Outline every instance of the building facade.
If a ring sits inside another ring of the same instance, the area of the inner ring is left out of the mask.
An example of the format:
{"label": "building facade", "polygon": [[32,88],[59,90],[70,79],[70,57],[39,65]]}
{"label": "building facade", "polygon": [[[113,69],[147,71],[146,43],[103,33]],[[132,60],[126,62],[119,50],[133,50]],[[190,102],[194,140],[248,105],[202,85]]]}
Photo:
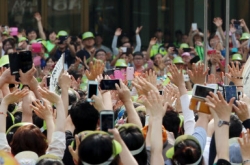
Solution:
{"label": "building facade", "polygon": [[[144,29],[141,31],[142,45],[148,45],[148,42],[156,28],[161,28],[162,30],[171,34],[174,39],[174,30],[180,30],[184,33],[188,33],[193,22],[197,23],[199,28],[203,29],[204,19],[203,15],[204,11],[204,0],[0,0],[0,24],[25,28],[30,27],[36,27],[36,23],[33,17],[35,12],[40,12],[42,16],[44,28],[48,30],[66,30],[72,34],[75,35],[88,30],[102,34],[106,43],[111,43],[112,37],[116,28],[121,27],[128,35],[132,36],[136,27],[142,25]],[[249,8],[250,1],[246,0],[230,0],[230,18],[240,19],[244,19],[249,26]],[[211,30],[215,29],[212,21],[214,17],[222,17],[223,21],[225,18],[225,6],[226,0],[208,0],[208,29]]]}

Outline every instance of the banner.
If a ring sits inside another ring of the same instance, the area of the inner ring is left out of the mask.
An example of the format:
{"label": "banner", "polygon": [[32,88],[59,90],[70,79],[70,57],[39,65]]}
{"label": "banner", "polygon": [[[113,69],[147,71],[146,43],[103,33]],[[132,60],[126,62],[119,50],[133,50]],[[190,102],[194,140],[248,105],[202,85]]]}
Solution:
{"label": "banner", "polygon": [[65,55],[65,54],[64,52],[61,56],[61,58],[59,59],[52,72],[50,80],[50,85],[49,90],[53,92],[56,92],[57,88],[58,80],[61,73],[64,69]]}

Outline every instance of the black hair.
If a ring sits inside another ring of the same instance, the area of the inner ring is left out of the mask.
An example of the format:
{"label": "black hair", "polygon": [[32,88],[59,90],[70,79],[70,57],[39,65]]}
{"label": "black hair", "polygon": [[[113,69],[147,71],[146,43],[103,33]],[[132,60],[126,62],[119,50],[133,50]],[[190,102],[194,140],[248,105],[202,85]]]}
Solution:
{"label": "black hair", "polygon": [[83,100],[79,100],[75,105],[73,105],[69,113],[70,113],[72,121],[75,127],[74,134],[77,134],[83,131],[88,130],[96,130],[96,128],[99,118],[99,112],[93,107],[95,106],[90,105],[90,103]]}
{"label": "black hair", "polygon": [[183,32],[180,30],[176,30],[175,33],[175,35],[179,35],[177,34],[183,35]]}
{"label": "black hair", "polygon": [[[38,31],[32,28],[28,28],[26,31],[26,35],[27,37],[29,33],[34,32],[37,34],[39,33],[36,32]],[[39,35],[37,35],[37,36],[38,36]]]}
{"label": "black hair", "polygon": [[180,124],[181,120],[180,122],[179,114],[176,112],[172,110],[168,111],[167,110],[163,118],[162,123],[166,130],[170,132],[174,132],[173,133],[176,139],[179,135],[178,133],[180,128],[179,129]]}
{"label": "black hair", "polygon": [[[144,144],[145,145],[144,141],[145,141],[140,129],[134,126],[131,126],[127,128],[123,127],[120,129],[119,130],[120,135],[126,145],[130,151],[136,150],[143,146]],[[147,163],[147,157],[146,147],[144,146],[144,148],[139,154],[135,155],[134,156],[138,164],[139,165],[146,165]]]}
{"label": "black hair", "polygon": [[50,57],[46,58],[45,63],[47,63],[50,59],[54,62],[56,62],[56,59],[52,57],[48,56]]}
{"label": "black hair", "polygon": [[159,53],[158,53],[153,56],[149,58],[153,61],[154,61],[154,60],[157,55],[161,55],[163,58],[163,55]]}
{"label": "black hair", "polygon": [[231,115],[230,118],[229,134],[229,138],[238,137],[241,135],[242,129],[243,128],[242,125],[241,121],[239,119],[236,115]]}
{"label": "black hair", "polygon": [[133,57],[138,56],[142,56],[140,57],[144,58],[144,54],[143,56],[142,52],[138,51],[134,53],[133,52]]}
{"label": "black hair", "polygon": [[143,127],[145,126],[145,122],[146,118],[145,115],[146,117],[146,113],[143,111],[139,111],[137,112]]}
{"label": "black hair", "polygon": [[93,134],[88,136],[80,143],[78,151],[79,160],[78,161],[78,165],[82,165],[82,161],[86,162],[90,164],[98,164],[103,163],[106,161],[112,156],[113,152],[113,143],[111,137],[108,135]]}
{"label": "black hair", "polygon": [[102,49],[98,49],[95,53],[94,57],[95,56],[96,58],[97,53],[102,52],[104,52],[106,55],[106,51]]}
{"label": "black hair", "polygon": [[13,49],[15,48],[15,43],[13,39],[11,38],[7,38],[7,39],[3,41],[3,49],[5,45],[9,42]]}
{"label": "black hair", "polygon": [[[174,146],[174,150],[175,152],[172,160],[173,162],[173,164],[184,165],[188,164],[192,164],[199,160],[200,156],[202,156],[202,151],[199,145],[195,141],[188,139],[181,142]],[[202,157],[202,159],[198,165],[202,165],[203,159]]]}
{"label": "black hair", "polygon": [[51,159],[47,158],[46,158],[44,159],[43,159],[36,163],[36,165],[64,165],[62,161],[58,160]]}
{"label": "black hair", "polygon": [[7,112],[6,123],[6,130],[8,130],[11,126],[15,124],[15,120],[14,122],[11,116],[10,112]]}
{"label": "black hair", "polygon": [[68,92],[69,101],[69,105],[72,105],[77,102],[77,98],[76,91],[73,89],[69,89]]}
{"label": "black hair", "polygon": [[67,71],[69,75],[72,75],[75,79],[76,80],[83,75],[77,71],[73,70],[68,69],[70,70]]}

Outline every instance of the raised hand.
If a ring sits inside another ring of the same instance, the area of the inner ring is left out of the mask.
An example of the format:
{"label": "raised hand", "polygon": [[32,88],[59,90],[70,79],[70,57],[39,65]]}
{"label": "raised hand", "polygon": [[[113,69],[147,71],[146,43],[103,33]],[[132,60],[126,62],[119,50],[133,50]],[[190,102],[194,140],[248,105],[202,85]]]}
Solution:
{"label": "raised hand", "polygon": [[203,84],[205,83],[207,74],[208,74],[209,69],[208,67],[205,71],[204,69],[204,65],[203,63],[201,64],[199,63],[197,67],[196,64],[192,64],[192,72],[191,70],[187,70],[189,71],[187,72],[189,76],[191,81],[195,84]]}
{"label": "raised hand", "polygon": [[155,37],[153,38],[151,38],[149,45],[152,46],[156,44],[157,40],[157,38]]}
{"label": "raised hand", "polygon": [[[72,157],[75,164],[78,164],[79,159],[78,154],[78,149],[80,144],[80,140],[78,136],[79,135],[75,135],[76,149],[74,150],[70,144],[68,147],[69,151]],[[83,134],[82,136],[84,136]]]}
{"label": "raised hand", "polygon": [[242,101],[237,101],[236,100],[237,106],[233,105],[233,107],[237,115],[242,122],[244,122],[246,120],[250,118],[249,113],[249,109],[246,103]]}
{"label": "raised hand", "polygon": [[163,100],[164,98],[164,103],[167,102],[168,102],[170,106],[172,106],[174,102],[177,98],[177,95],[175,90],[171,85],[167,85],[165,89],[164,87],[164,95]]}
{"label": "raised hand", "polygon": [[34,17],[37,21],[41,21],[42,18],[41,17],[40,13],[36,12],[34,15]]}
{"label": "raised hand", "polygon": [[89,68],[90,71],[86,70],[86,77],[89,79],[87,80],[91,80],[94,81],[97,77],[99,75],[103,73],[104,69],[104,63],[101,61],[97,60],[97,61],[94,62],[96,63],[90,62],[89,66],[90,70]]}
{"label": "raised hand", "polygon": [[172,83],[173,83],[178,87],[182,86],[181,85],[185,84],[184,81],[184,79],[182,71],[179,71],[175,65],[171,65],[167,67],[169,68],[168,69],[171,74],[169,77]]}
{"label": "raised hand", "polygon": [[60,75],[58,83],[61,89],[62,88],[68,88],[66,89],[70,88],[72,81],[71,76],[67,73],[69,72],[65,71]]}
{"label": "raised hand", "polygon": [[36,73],[36,69],[34,65],[33,66],[29,71],[28,71],[24,73],[23,74],[22,70],[19,70],[20,78],[19,78],[23,85],[24,84],[30,84],[33,78],[35,73]]}
{"label": "raised hand", "polygon": [[155,72],[156,71],[154,71],[150,69],[149,71],[146,71],[145,77],[148,82],[155,86],[157,86],[157,76]]}
{"label": "raised hand", "polygon": [[137,33],[135,34],[139,34],[141,30],[143,27],[144,26],[139,26],[141,27],[137,27],[135,32]]}
{"label": "raised hand", "polygon": [[233,105],[235,98],[231,98],[230,102],[228,104],[227,102],[224,98],[221,92],[217,92],[218,96],[217,97],[214,93],[210,92],[210,96],[207,96],[207,100],[206,104],[209,106],[210,110],[210,111],[213,115],[214,118],[221,119],[227,121],[229,121],[233,106]]}
{"label": "raised hand", "polygon": [[115,84],[117,90],[117,94],[118,94],[120,100],[125,104],[126,104],[126,103],[131,101],[130,91],[126,85],[121,81],[123,80],[119,80],[120,84],[120,86],[117,84]]}
{"label": "raised hand", "polygon": [[241,140],[239,137],[238,141],[240,145],[241,150],[241,154],[243,161],[248,160],[250,159],[250,154],[249,156],[250,150],[250,133],[249,129],[247,129],[247,133],[243,135],[243,137]]}
{"label": "raised hand", "polygon": [[245,21],[243,20],[245,19],[241,19],[240,21],[239,19],[240,25],[241,27],[245,27],[246,25]]}
{"label": "raised hand", "polygon": [[122,32],[122,29],[121,28],[117,28],[115,32],[115,36],[120,36]]}
{"label": "raised hand", "polygon": [[17,90],[12,93],[10,93],[3,98],[2,102],[5,102],[7,104],[11,104],[17,102],[25,96],[29,94],[29,90],[25,89],[23,90]]}
{"label": "raised hand", "polygon": [[31,103],[33,104],[30,104],[30,106],[34,111],[38,117],[46,121],[46,120],[52,118],[53,120],[53,114],[51,110],[49,108],[46,101],[36,100]]}
{"label": "raised hand", "polygon": [[96,110],[97,109],[99,111],[105,110],[105,109],[103,101],[102,93],[98,90],[98,94],[96,95],[94,95],[90,98],[95,101],[92,103]]}
{"label": "raised hand", "polygon": [[217,27],[221,27],[223,23],[222,19],[219,17],[215,18],[214,18],[213,22]]}
{"label": "raised hand", "polygon": [[15,80],[15,76],[11,75],[10,69],[7,69],[3,67],[0,67],[0,81],[5,83],[12,84],[18,84],[20,83]]}
{"label": "raised hand", "polygon": [[236,29],[234,25],[232,24],[230,24],[230,31],[233,35],[236,31]]}
{"label": "raised hand", "polygon": [[231,66],[229,65],[228,64],[229,73],[226,73],[227,78],[236,84],[240,83],[241,85],[242,83],[242,78],[243,80],[242,75],[244,68],[243,66],[240,70],[239,65],[239,64],[240,63],[236,62],[236,66],[233,62],[231,62]]}
{"label": "raised hand", "polygon": [[43,88],[44,89],[39,88],[38,90],[40,93],[42,97],[46,99],[52,103],[56,103],[55,104],[61,101],[61,100],[60,96],[55,93],[48,90],[49,89]]}

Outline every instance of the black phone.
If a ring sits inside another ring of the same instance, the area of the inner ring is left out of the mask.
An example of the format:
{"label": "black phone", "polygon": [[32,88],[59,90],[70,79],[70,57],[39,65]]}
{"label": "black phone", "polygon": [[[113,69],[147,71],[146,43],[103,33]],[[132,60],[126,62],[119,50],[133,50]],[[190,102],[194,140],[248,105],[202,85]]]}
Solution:
{"label": "black phone", "polygon": [[114,127],[114,112],[111,110],[104,110],[100,112],[100,129],[105,132],[108,132],[108,129],[113,129]]}
{"label": "black phone", "polygon": [[47,75],[46,81],[47,79],[47,87],[51,86],[50,85],[50,78],[52,77],[48,76]]}
{"label": "black phone", "polygon": [[163,91],[161,89],[159,92],[160,95],[163,95]]}
{"label": "black phone", "polygon": [[63,44],[64,42],[67,38],[67,36],[59,36],[59,40],[60,40],[59,44]]}
{"label": "black phone", "polygon": [[103,90],[116,90],[115,84],[118,84],[120,86],[119,80],[102,80],[100,83],[100,88]]}
{"label": "black phone", "polygon": [[236,29],[238,29],[241,23],[240,21],[236,20],[235,22],[234,20],[234,25]]}
{"label": "black phone", "polygon": [[10,54],[9,55],[9,63],[11,74],[12,75],[16,75],[16,77],[19,77],[19,70],[21,69],[24,73],[31,69],[33,65],[33,62],[32,55],[31,51],[21,51],[23,52],[18,52]]}
{"label": "black phone", "polygon": [[191,48],[183,48],[183,51],[186,52],[191,52]]}

